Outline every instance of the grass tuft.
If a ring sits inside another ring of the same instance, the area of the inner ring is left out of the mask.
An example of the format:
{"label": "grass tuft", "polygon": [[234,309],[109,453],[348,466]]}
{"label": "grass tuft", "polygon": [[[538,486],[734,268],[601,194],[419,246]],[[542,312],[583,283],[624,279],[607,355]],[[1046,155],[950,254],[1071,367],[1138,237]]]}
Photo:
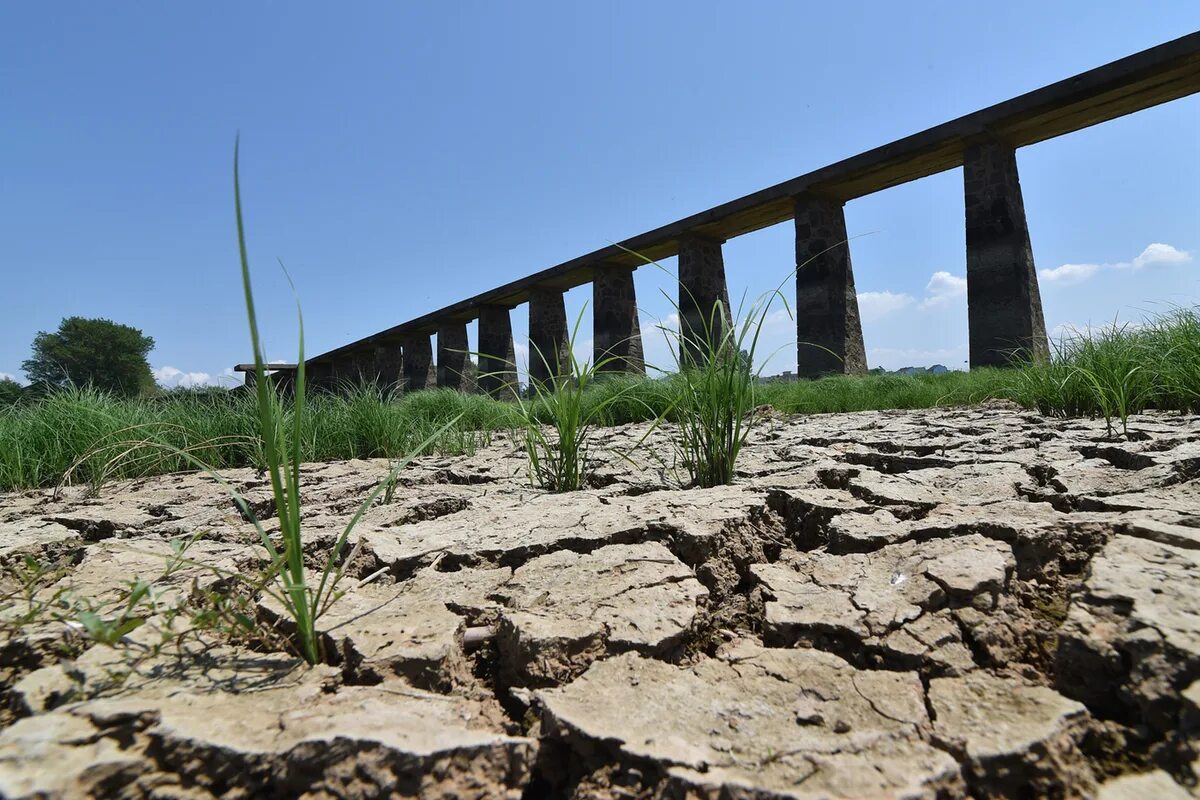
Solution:
{"label": "grass tuft", "polygon": [[1116,323],[1067,332],[1052,344],[1052,357],[1048,362],[1030,363],[1010,373],[1013,400],[1052,416],[1098,416],[1104,419],[1111,435],[1119,422],[1122,432],[1127,434],[1128,416],[1149,409],[1200,412],[1200,307],[1178,307],[1136,323]]}
{"label": "grass tuft", "polygon": [[[661,325],[656,326],[669,339],[674,369],[655,368],[670,376],[673,399],[664,416],[675,421],[673,440],[676,457],[686,472],[691,486],[708,487],[729,484],[734,481],[736,461],[753,425],[757,391],[761,371],[753,368],[764,321],[774,300],[787,302],[779,288],[760,297],[747,309],[740,307],[735,319],[719,299],[707,312],[688,313],[667,292],[662,293],[674,308],[680,323],[678,328]],[[646,259],[647,263],[663,269],[658,263]],[[691,307],[699,306],[692,297]]]}
{"label": "grass tuft", "polygon": [[515,405],[523,430],[531,483],[545,489],[562,492],[578,490],[584,486],[588,467],[588,455],[594,429],[608,420],[609,409],[623,402],[636,403],[636,398],[629,398],[637,384],[629,381],[607,383],[605,390],[597,392],[591,389],[615,358],[604,357],[595,362],[579,360],[575,355],[575,347],[587,304],[577,317],[569,339],[565,364],[559,362],[559,353],[543,354],[535,345],[531,357],[540,360],[546,380],[531,379],[527,396],[516,395]]}

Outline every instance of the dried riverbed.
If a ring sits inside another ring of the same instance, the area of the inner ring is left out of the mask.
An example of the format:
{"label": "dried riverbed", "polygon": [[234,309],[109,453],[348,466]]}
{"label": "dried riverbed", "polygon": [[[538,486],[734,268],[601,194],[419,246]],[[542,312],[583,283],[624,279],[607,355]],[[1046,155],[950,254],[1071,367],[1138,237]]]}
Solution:
{"label": "dried riverbed", "polygon": [[[423,458],[404,473],[393,503],[373,506],[358,529],[364,541],[350,566],[349,591],[322,621],[333,663],[310,670],[285,654],[209,635],[130,664],[129,655],[157,626],[138,628],[122,650],[95,645],[62,660],[64,640],[77,651],[79,635],[59,622],[12,623],[21,603],[8,606],[0,666],[6,709],[0,737],[0,795],[7,797],[575,797],[1186,797],[1194,784],[1200,738],[1200,418],[1152,413],[1134,418],[1128,440],[1107,438],[1100,422],[1051,419],[1000,407],[765,418],[742,456],[736,486],[680,491],[661,431],[633,463],[604,452],[589,490],[556,496],[528,488],[521,451],[503,438],[471,457]],[[160,574],[173,538],[203,532],[188,557],[248,574],[262,566],[252,529],[212,479],[187,474],[111,484],[91,498],[81,489],[0,496],[0,562],[13,569],[27,554],[64,569],[57,586],[95,598],[115,595],[134,577]],[[313,564],[386,469],[384,461],[319,464],[304,469],[307,535]],[[212,573],[186,564],[164,582],[167,599],[211,586]],[[268,509],[264,478],[244,469],[229,477]],[[645,430],[635,426],[604,432],[605,447],[628,448]]]}

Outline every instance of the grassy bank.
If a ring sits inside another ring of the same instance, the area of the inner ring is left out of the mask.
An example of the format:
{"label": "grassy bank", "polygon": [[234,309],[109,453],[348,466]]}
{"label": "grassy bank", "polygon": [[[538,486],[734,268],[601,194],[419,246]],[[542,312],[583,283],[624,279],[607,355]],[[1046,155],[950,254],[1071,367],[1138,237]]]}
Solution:
{"label": "grassy bank", "polygon": [[[1110,326],[1056,341],[1053,361],[1017,369],[943,373],[936,375],[838,377],[758,386],[756,401],[787,413],[817,413],[885,409],[907,409],[976,403],[989,399],[1009,399],[1049,415],[1105,417],[1118,432],[1123,417],[1144,409],[1200,410],[1200,310],[1179,309],[1136,326]],[[204,462],[220,467],[261,466],[253,396],[242,393],[170,393],[156,398],[124,400],[88,390],[72,390],[0,410],[0,491],[53,485],[69,474],[73,482],[90,482],[186,469],[183,459],[149,451],[127,455],[126,442],[152,437],[191,451]],[[399,457],[455,416],[462,414],[461,422],[438,437],[433,447],[444,453],[469,452],[492,432],[521,425],[512,405],[483,397],[436,389],[395,398],[373,389],[360,389],[346,396],[314,396],[303,426],[302,454],[305,460],[329,460],[359,457]],[[588,390],[584,402],[605,405],[601,416],[607,425],[634,422],[669,414],[677,395],[677,380],[619,378],[600,382]]]}
{"label": "grassy bank", "polygon": [[[216,468],[264,465],[254,394],[240,392],[202,393],[176,392],[150,399],[121,399],[88,389],[66,390],[33,402],[0,409],[0,490],[53,485],[68,475],[73,482],[89,482],[188,469],[187,461],[160,448],[138,450],[127,443],[152,439],[188,451],[199,460]],[[344,395],[313,396],[302,424],[301,451],[305,462],[364,457],[400,457],[458,414],[463,414],[459,424],[437,437],[435,448],[448,453],[466,452],[486,440],[488,432],[513,424],[511,407],[485,397],[438,389],[397,398],[370,387]]]}

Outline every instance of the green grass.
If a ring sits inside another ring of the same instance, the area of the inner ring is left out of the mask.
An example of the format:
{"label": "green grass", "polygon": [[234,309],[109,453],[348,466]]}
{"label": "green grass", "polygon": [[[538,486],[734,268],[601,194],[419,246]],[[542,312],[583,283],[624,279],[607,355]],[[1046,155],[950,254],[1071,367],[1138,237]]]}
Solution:
{"label": "green grass", "polygon": [[676,303],[675,308],[682,323],[677,331],[660,327],[673,340],[671,349],[675,363],[670,380],[675,400],[666,414],[676,422],[672,438],[677,459],[687,473],[690,485],[709,487],[730,484],[734,481],[736,461],[753,425],[758,401],[759,375],[752,367],[763,322],[773,299],[780,295],[778,291],[765,296],[737,319],[727,320],[723,302],[717,301],[706,320],[701,317],[698,324],[688,324],[684,310]]}
{"label": "green grass", "polygon": [[[1050,363],[1009,370],[989,369],[937,375],[834,377],[813,381],[767,383],[756,387],[755,402],[788,413],[817,413],[961,405],[1007,398],[1051,416],[1104,416],[1106,406],[1114,426],[1120,420],[1117,401],[1124,396],[1126,414],[1149,408],[1200,412],[1200,308],[1179,308],[1151,318],[1138,327],[1127,326],[1056,341],[1056,357]],[[218,468],[265,465],[257,439],[255,397],[245,392],[172,392],[150,399],[119,399],[88,389],[75,389],[0,409],[0,490],[54,486],[70,471],[72,481],[86,483],[191,469],[187,459],[162,451],[114,462],[113,444],[131,439],[130,431],[150,427],[158,438]],[[367,388],[347,395],[311,395],[301,429],[300,457],[306,462],[370,457],[399,458],[457,415],[462,419],[436,437],[431,449],[446,454],[470,452],[493,432],[524,427],[514,405],[438,388],[398,397]],[[681,378],[673,375],[660,380],[606,375],[583,392],[581,414],[600,408],[597,419],[607,425],[644,421],[664,414],[671,420]],[[534,403],[536,419],[549,424],[554,416]]]}
{"label": "green grass", "polygon": [[969,372],[950,372],[939,374],[842,376],[787,383],[777,382],[758,387],[758,401],[785,413],[801,413],[805,414],[893,409],[914,409],[978,403],[988,399],[1007,398],[1013,379],[1011,370],[979,369]]}
{"label": "green grass", "polygon": [[1140,324],[1115,322],[1086,331],[1068,333],[1052,344],[1053,357],[1049,363],[1031,365],[1014,373],[1011,397],[1027,406],[1039,408],[1043,413],[1068,416],[1101,416],[1112,433],[1119,422],[1124,433],[1129,415],[1148,409],[1158,409],[1200,412],[1200,307],[1178,308],[1142,320]]}
{"label": "green grass", "polygon": [[[305,561],[302,530],[305,516],[301,482],[301,466],[304,460],[306,408],[306,380],[303,319],[297,299],[298,365],[287,406],[266,372],[266,360],[260,340],[244,231],[238,164],[238,149],[235,144],[233,173],[237,232],[245,305],[256,372],[255,390],[256,434],[250,440],[257,454],[261,454],[272,487],[275,515],[279,526],[278,545],[266,531],[250,504],[214,467],[197,458],[191,451],[172,446],[157,448],[155,441],[145,442],[145,451],[165,450],[212,474],[226,489],[253,525],[270,560],[270,568],[257,580],[248,581],[255,589],[272,597],[281,607],[295,630],[290,643],[310,665],[327,660],[317,622],[341,595],[338,586],[346,568],[343,556],[357,523],[380,495],[389,498],[397,476],[415,456],[424,452],[439,435],[460,422],[453,416],[393,462],[386,478],[362,501],[324,557],[324,563],[311,578]],[[355,430],[366,433],[366,447],[393,448],[397,439],[382,412],[382,396],[367,389],[352,393],[344,406],[350,419],[359,423]]]}
{"label": "green grass", "polygon": [[[577,317],[566,348],[565,363],[559,363],[560,353],[543,354],[535,345],[531,357],[540,362],[545,380],[531,378],[526,396],[518,393],[513,402],[521,419],[530,480],[533,485],[552,491],[576,491],[584,486],[590,464],[588,457],[595,429],[606,422],[609,409],[623,402],[635,391],[637,384],[627,381],[610,383],[600,392],[592,391],[592,386],[603,379],[604,369],[616,359],[608,355],[596,361],[580,361],[575,353],[586,304]],[[643,409],[643,415],[653,415]]]}
{"label": "green grass", "polygon": [[[168,448],[186,450],[203,463],[218,469],[267,466],[258,437],[256,395],[242,391],[221,393],[177,391],[153,399],[124,399],[86,388],[65,390],[41,399],[0,409],[0,490],[53,486],[69,474],[72,482],[98,484],[109,480],[195,469],[189,460]],[[354,390],[348,395],[310,395],[300,429],[300,455],[304,462],[359,458],[399,458],[459,414],[461,420],[434,438],[433,451],[452,454],[468,452],[486,440],[486,433],[518,424],[513,408],[478,395],[463,395],[451,390],[432,390],[399,398],[368,388]],[[129,440],[151,436],[166,447],[125,454]],[[290,417],[293,411],[290,404],[282,410]]]}

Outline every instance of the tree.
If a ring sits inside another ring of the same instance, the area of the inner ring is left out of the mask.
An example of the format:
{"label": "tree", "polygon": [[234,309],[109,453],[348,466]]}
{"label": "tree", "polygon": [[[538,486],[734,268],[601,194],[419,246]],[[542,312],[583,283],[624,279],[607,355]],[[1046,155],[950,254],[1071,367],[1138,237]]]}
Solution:
{"label": "tree", "polygon": [[0,378],[0,407],[12,405],[20,401],[23,391],[21,384],[10,378]]}
{"label": "tree", "polygon": [[103,319],[70,317],[63,319],[56,333],[39,332],[33,342],[33,357],[21,364],[32,384],[91,386],[125,396],[132,396],[152,389],[155,385],[147,357],[155,342],[138,329]]}

